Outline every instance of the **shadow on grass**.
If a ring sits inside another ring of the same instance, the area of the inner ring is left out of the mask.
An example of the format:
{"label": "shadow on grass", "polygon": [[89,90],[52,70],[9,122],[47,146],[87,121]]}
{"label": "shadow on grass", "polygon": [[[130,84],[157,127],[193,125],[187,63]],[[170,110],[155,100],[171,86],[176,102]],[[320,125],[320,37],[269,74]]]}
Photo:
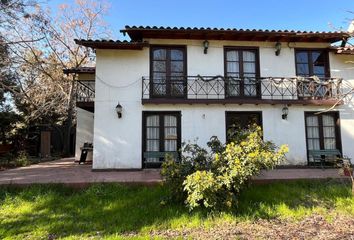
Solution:
{"label": "shadow on grass", "polygon": [[[25,188],[0,188],[0,238],[29,235],[38,236],[53,234],[61,237],[83,235],[95,235],[100,234],[104,235],[117,234],[128,232],[147,232],[151,229],[168,228],[187,225],[194,221],[200,223],[209,218],[207,212],[202,210],[191,213],[182,205],[174,204],[161,205],[160,201],[168,192],[163,186],[148,187],[134,186],[123,186],[115,184],[98,184],[82,190],[76,190],[61,186],[37,185]],[[229,212],[234,218],[245,218],[251,220],[257,218],[271,218],[279,214],[277,207],[284,204],[290,209],[296,209],[300,207],[311,208],[318,205],[329,208],[333,207],[339,199],[347,199],[350,195],[349,186],[341,183],[310,181],[298,181],[290,183],[277,183],[253,186],[244,190],[239,199],[239,204],[237,208]],[[354,201],[350,203],[354,205]]]}

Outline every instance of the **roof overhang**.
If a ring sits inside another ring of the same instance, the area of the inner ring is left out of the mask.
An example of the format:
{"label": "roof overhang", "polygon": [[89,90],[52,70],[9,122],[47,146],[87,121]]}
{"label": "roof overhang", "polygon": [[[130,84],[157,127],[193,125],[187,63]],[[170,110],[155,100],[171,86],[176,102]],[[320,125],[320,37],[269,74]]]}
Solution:
{"label": "roof overhang", "polygon": [[145,47],[147,47],[150,45],[146,42],[138,41],[134,41],[130,42],[126,41],[102,40],[93,40],[89,39],[89,40],[80,39],[75,39],[76,44],[95,49],[111,49],[132,50],[141,50]]}
{"label": "roof overhang", "polygon": [[95,67],[79,67],[75,68],[71,68],[65,69],[63,70],[64,74],[94,74],[95,72]]}
{"label": "roof overhang", "polygon": [[185,39],[208,40],[223,40],[246,41],[272,41],[295,42],[320,42],[331,43],[347,39],[351,36],[346,32],[323,32],[279,30],[262,30],[238,29],[198,28],[156,27],[146,27],[126,26],[121,32],[124,34],[128,34],[132,41],[141,41],[148,38],[161,39]]}
{"label": "roof overhang", "polygon": [[354,46],[338,47],[340,46],[332,46],[334,47],[330,47],[329,49],[337,54],[354,55]]}

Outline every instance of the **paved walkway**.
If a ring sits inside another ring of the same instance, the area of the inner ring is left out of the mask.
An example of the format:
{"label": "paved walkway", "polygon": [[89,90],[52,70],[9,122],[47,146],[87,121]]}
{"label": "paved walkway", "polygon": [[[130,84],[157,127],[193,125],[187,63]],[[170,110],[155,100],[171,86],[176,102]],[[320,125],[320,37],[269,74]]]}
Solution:
{"label": "paved walkway", "polygon": [[[117,171],[91,171],[92,166],[88,164],[82,165],[75,163],[72,158],[66,158],[58,160],[36,164],[30,166],[2,171],[0,171],[0,185],[7,185],[11,184],[20,185],[26,185],[36,183],[61,183],[76,186],[86,185],[91,183],[102,182],[136,183],[149,184],[155,184],[162,181],[158,170]],[[254,179],[263,182],[279,180],[310,179],[343,178],[344,177],[338,175],[338,169],[277,169],[270,171],[265,171],[259,176]]]}

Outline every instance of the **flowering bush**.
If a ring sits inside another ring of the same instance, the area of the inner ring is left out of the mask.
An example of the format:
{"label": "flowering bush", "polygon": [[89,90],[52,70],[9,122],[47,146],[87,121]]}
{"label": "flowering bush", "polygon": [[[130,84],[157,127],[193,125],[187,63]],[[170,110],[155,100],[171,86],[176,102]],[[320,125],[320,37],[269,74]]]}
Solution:
{"label": "flowering bush", "polygon": [[173,194],[184,200],[189,209],[191,210],[197,207],[202,207],[211,209],[222,208],[229,208],[235,205],[237,201],[237,195],[245,184],[254,176],[260,173],[261,169],[270,169],[282,162],[285,158],[285,154],[288,150],[287,146],[283,145],[278,148],[271,142],[262,140],[262,132],[260,127],[253,127],[236,135],[229,144],[221,144],[217,137],[212,137],[208,145],[211,149],[210,153],[204,149],[194,144],[183,148],[181,161],[176,162],[169,159],[163,165],[162,173],[165,178],[165,183],[170,187]]}

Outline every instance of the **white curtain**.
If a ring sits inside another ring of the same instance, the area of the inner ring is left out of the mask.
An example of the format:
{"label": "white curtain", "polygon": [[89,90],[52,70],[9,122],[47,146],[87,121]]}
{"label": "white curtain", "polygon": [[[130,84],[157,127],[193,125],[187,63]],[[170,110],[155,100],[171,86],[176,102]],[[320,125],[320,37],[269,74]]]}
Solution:
{"label": "white curtain", "polygon": [[335,128],[335,121],[333,116],[329,115],[323,115],[322,118],[323,122],[323,126],[324,144],[324,148],[327,149],[336,149],[336,145]]}
{"label": "white curtain", "polygon": [[[153,116],[148,116],[146,120],[146,142],[147,146],[146,147],[146,151],[159,151],[159,116],[157,115],[151,115]],[[150,162],[156,162],[160,160],[157,158],[148,158],[150,159],[146,159]]]}
{"label": "white curtain", "polygon": [[240,71],[239,66],[239,55],[238,51],[227,51],[226,55],[227,61],[227,76],[234,78],[235,78],[235,80],[229,79],[228,86],[227,85],[228,95],[231,96],[239,96],[240,94],[240,81],[236,79],[240,77],[239,72]]}
{"label": "white curtain", "polygon": [[255,52],[251,51],[243,51],[243,70],[245,79],[244,80],[244,95],[247,96],[256,96],[257,94],[256,87],[256,83],[255,79],[256,75],[256,56]]}
{"label": "white curtain", "polygon": [[164,131],[165,139],[164,143],[165,151],[177,151],[177,118],[174,116],[167,115],[165,116],[164,117]]}
{"label": "white curtain", "polygon": [[307,132],[308,148],[310,150],[316,150],[320,149],[319,127],[318,121],[318,117],[316,116],[307,116],[306,119]]}
{"label": "white curtain", "polygon": [[227,51],[227,61],[239,61],[238,51]]}
{"label": "white curtain", "polygon": [[235,72],[237,77],[239,75],[236,73],[239,73],[239,63],[237,62],[227,62],[227,72],[229,73],[228,76],[233,76],[230,74],[235,74]]}
{"label": "white curtain", "polygon": [[243,51],[243,61],[251,61],[255,62],[255,52],[253,51]]}

